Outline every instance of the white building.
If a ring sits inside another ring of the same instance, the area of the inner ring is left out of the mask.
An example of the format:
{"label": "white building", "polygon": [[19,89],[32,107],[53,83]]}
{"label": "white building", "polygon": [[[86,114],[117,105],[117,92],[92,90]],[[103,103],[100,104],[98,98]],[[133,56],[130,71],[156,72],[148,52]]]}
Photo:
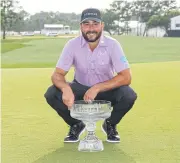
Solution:
{"label": "white building", "polygon": [[172,18],[171,17],[171,21],[170,30],[180,30],[180,15]]}
{"label": "white building", "polygon": [[[146,24],[144,23],[142,23],[138,21],[128,21],[127,23],[126,21],[126,26],[127,24],[128,28],[130,28],[130,31],[128,31],[128,35],[139,36],[143,36],[146,26]],[[145,34],[145,36],[154,37],[163,37],[165,33],[165,30],[159,27],[156,28],[148,29]],[[120,28],[121,27],[125,27],[125,23],[124,22],[120,22],[122,23],[119,23]]]}
{"label": "white building", "polygon": [[180,37],[180,15],[178,16],[174,16],[176,17],[171,18],[170,23],[170,27],[168,31],[168,36],[171,37]]}
{"label": "white building", "polygon": [[[5,34],[6,32],[6,36],[19,36],[19,33],[14,31],[6,31]],[[1,31],[1,36],[3,36],[3,31]]]}
{"label": "white building", "polygon": [[21,32],[19,33],[23,36],[34,36],[34,32],[32,31],[23,31],[25,32]]}
{"label": "white building", "polygon": [[44,24],[44,29],[41,30],[41,34],[47,35],[48,36],[53,35],[66,34],[70,34],[70,26],[65,26],[61,24]]}

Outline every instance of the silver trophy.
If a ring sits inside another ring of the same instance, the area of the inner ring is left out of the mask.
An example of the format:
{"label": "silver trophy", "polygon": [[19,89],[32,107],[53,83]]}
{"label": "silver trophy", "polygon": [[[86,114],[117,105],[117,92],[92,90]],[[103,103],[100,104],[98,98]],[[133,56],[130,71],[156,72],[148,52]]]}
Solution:
{"label": "silver trophy", "polygon": [[78,149],[79,151],[90,152],[94,152],[101,151],[104,149],[102,141],[97,138],[95,134],[96,122],[103,119],[110,117],[112,109],[111,108],[111,102],[102,100],[96,100],[88,102],[86,102],[82,100],[78,101],[75,101],[75,102],[70,112],[71,117],[76,118],[74,119],[82,120],[86,125],[86,129],[87,133],[86,137],[82,140],[81,139],[79,145]]}

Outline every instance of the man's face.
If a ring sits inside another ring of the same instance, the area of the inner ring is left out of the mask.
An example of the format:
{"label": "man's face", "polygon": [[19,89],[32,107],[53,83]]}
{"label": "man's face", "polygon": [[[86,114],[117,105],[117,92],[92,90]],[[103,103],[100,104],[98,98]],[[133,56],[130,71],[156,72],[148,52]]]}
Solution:
{"label": "man's face", "polygon": [[81,24],[81,31],[83,36],[85,40],[89,42],[93,42],[97,41],[100,37],[103,29],[104,28],[104,24],[102,22],[98,22],[89,20],[90,21],[86,21],[82,23]]}

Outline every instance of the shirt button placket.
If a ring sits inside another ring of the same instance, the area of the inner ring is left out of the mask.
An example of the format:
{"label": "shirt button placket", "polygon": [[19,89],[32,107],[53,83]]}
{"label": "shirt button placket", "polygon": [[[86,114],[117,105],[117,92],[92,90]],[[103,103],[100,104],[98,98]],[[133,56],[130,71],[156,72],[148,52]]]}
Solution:
{"label": "shirt button placket", "polygon": [[88,67],[89,71],[87,72],[89,72],[88,76],[90,77],[88,77],[89,81],[88,79],[89,84],[92,84],[92,79],[93,81],[92,75],[94,71],[95,67],[95,65],[94,61],[95,63],[94,59],[94,55],[92,51],[90,50],[88,54],[89,54],[89,69]]}
{"label": "shirt button placket", "polygon": [[88,64],[87,62],[88,66],[88,84],[90,84],[90,77],[89,77],[91,73],[91,60],[92,54],[91,56],[91,51],[92,50],[88,49]]}

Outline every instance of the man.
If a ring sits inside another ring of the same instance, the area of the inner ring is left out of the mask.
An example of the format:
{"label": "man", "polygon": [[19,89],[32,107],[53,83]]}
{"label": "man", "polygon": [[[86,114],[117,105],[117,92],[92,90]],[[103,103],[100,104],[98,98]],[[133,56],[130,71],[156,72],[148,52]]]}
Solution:
{"label": "man", "polygon": [[[113,108],[111,115],[111,117],[105,120],[102,126],[103,131],[107,134],[107,142],[120,142],[120,138],[116,129],[117,125],[125,114],[131,109],[137,97],[136,94],[129,86],[131,82],[131,75],[129,65],[127,60],[119,43],[113,38],[104,36],[102,32],[104,27],[104,25],[101,19],[101,14],[99,10],[94,8],[88,8],[82,12],[80,26],[81,32],[80,36],[70,40],[65,46],[57,63],[56,68],[52,76],[52,81],[53,85],[49,87],[45,95],[48,104],[57,111],[57,112],[70,127],[69,134],[65,137],[64,142],[75,142],[79,141],[79,137],[85,128],[85,124],[79,120],[75,119],[70,116],[70,112],[68,108],[71,108],[75,100],[83,100],[87,101],[94,100],[104,100],[111,101]],[[73,64],[75,68],[75,73],[73,82],[69,83],[65,80],[65,76]],[[113,75],[114,69],[117,74],[116,76]]]}

